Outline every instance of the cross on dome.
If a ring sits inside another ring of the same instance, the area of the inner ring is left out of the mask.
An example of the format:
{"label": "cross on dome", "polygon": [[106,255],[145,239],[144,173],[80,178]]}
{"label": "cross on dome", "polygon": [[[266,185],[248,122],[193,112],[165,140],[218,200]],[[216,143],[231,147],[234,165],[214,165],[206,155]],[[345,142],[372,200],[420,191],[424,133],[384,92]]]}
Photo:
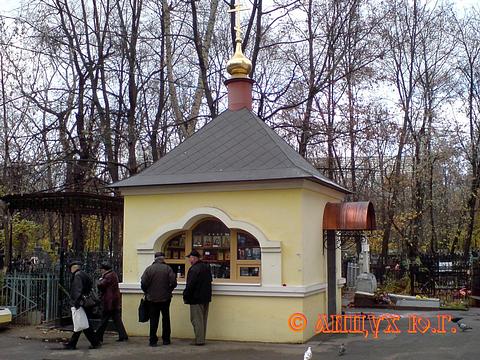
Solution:
{"label": "cross on dome", "polygon": [[240,20],[240,12],[243,11],[248,10],[248,8],[242,7],[239,0],[236,0],[235,4],[233,9],[228,10],[229,13],[234,13],[235,19],[235,29],[236,33],[235,46],[235,52],[233,56],[227,63],[227,70],[232,78],[248,78],[249,75],[252,68],[252,64],[250,60],[246,58],[242,51],[241,25]]}

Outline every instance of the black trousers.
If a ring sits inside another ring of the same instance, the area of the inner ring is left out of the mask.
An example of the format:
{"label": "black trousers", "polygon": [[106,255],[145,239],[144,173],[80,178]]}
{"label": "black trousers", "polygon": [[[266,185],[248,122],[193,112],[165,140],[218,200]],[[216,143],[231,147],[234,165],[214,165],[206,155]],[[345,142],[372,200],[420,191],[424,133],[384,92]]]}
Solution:
{"label": "black trousers", "polygon": [[[91,325],[91,322],[89,318],[88,320],[89,324],[89,328],[81,331],[75,332],[73,334],[71,338],[68,343],[69,347],[75,348],[77,344],[81,334],[83,332],[92,346],[96,346],[100,344],[93,329]],[[88,314],[87,312],[87,316],[88,318]]]}
{"label": "black trousers", "polygon": [[108,325],[109,319],[112,319],[119,336],[120,340],[128,338],[124,325],[121,318],[121,313],[119,309],[109,311],[104,311],[102,314],[101,324],[100,325],[96,332],[96,335],[99,341],[103,342],[104,333]]}
{"label": "black trousers", "polygon": [[160,313],[162,314],[162,341],[170,341],[170,336],[171,332],[169,310],[171,300],[169,300],[165,302],[149,302],[148,307],[149,307],[150,323],[150,339],[149,337],[150,344],[155,344],[158,342],[157,331],[159,323]]}

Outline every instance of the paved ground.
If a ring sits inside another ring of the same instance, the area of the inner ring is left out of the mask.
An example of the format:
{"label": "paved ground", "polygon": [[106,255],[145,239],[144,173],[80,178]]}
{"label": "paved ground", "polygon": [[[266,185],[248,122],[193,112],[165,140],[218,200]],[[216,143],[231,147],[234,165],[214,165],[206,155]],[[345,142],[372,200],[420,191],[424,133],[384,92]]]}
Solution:
{"label": "paved ground", "polygon": [[[88,344],[82,334],[77,351],[53,350],[60,347],[55,341],[69,336],[69,332],[61,332],[56,330],[31,327],[12,327],[0,330],[0,359],[11,360],[23,359],[34,360],[76,359],[106,359],[113,360],[165,358],[171,360],[196,358],[194,360],[281,360],[285,359],[302,360],[304,352],[308,346],[312,346],[313,356],[312,360],[338,359],[339,344],[344,343],[346,348],[344,359],[370,359],[399,360],[416,358],[420,360],[447,359],[476,360],[480,351],[480,308],[465,312],[438,313],[434,312],[422,313],[416,312],[415,315],[430,318],[433,327],[438,328],[436,315],[445,314],[464,317],[463,321],[473,327],[472,331],[454,333],[453,324],[445,324],[446,334],[433,334],[429,329],[424,335],[419,332],[425,328],[425,323],[419,323],[416,335],[408,332],[414,312],[394,312],[402,317],[396,324],[400,333],[396,334],[385,334],[383,331],[389,328],[388,322],[381,322],[376,340],[370,330],[367,337],[357,334],[319,334],[307,344],[267,344],[211,341],[204,347],[191,346],[189,340],[173,339],[172,345],[153,348],[147,347],[147,338],[131,338],[128,343],[116,343],[114,334],[106,335],[104,347],[96,350],[88,350]],[[382,311],[374,311],[377,316],[381,315]],[[367,322],[366,329],[372,328]],[[363,311],[371,313],[371,309]]]}

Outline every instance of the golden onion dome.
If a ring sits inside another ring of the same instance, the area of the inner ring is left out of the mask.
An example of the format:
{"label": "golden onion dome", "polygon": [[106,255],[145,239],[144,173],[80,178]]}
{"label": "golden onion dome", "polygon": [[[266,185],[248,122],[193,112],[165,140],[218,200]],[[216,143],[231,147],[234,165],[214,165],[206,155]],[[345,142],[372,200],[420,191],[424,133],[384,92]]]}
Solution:
{"label": "golden onion dome", "polygon": [[252,69],[252,64],[250,60],[243,54],[242,49],[241,42],[237,37],[236,45],[236,49],[234,54],[231,59],[227,63],[227,71],[231,76],[233,78],[248,78],[249,75]]}

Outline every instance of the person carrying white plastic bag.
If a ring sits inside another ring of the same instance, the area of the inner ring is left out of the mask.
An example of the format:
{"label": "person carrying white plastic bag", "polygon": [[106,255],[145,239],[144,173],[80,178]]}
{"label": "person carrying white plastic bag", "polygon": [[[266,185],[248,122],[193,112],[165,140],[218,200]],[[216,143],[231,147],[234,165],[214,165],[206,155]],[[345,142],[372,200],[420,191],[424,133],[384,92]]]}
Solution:
{"label": "person carrying white plastic bag", "polygon": [[97,349],[101,344],[92,327],[89,321],[90,310],[84,307],[86,297],[91,293],[93,284],[91,279],[81,268],[82,263],[79,261],[72,261],[69,266],[72,277],[70,288],[70,303],[72,307],[72,316],[74,323],[74,331],[72,337],[68,342],[63,344],[65,350],[75,350],[82,331],[84,333],[91,345],[90,349]]}
{"label": "person carrying white plastic bag", "polygon": [[72,319],[74,327],[74,332],[80,332],[84,330],[89,328],[89,324],[87,316],[83,307],[79,307],[77,310],[75,307],[71,307],[72,315]]}

